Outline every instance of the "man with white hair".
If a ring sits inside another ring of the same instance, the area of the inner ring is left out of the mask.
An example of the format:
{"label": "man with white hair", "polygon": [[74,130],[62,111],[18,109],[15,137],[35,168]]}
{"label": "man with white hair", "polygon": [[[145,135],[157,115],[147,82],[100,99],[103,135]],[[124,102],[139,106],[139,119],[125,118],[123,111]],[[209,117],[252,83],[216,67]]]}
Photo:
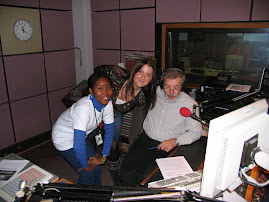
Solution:
{"label": "man with white hair", "polygon": [[124,185],[129,186],[137,186],[147,175],[150,172],[157,166],[156,161],[157,158],[165,158],[171,153],[176,146],[181,145],[188,145],[196,141],[201,137],[202,131],[201,123],[189,117],[185,117],[180,114],[180,109],[184,107],[192,111],[194,105],[197,105],[197,102],[185,92],[180,92],[185,81],[185,74],[180,69],[174,68],[170,68],[165,71],[162,76],[162,81],[160,85],[157,89],[157,101],[155,107],[148,112],[143,124],[143,130],[139,137],[133,144],[123,162],[120,171],[120,176]]}

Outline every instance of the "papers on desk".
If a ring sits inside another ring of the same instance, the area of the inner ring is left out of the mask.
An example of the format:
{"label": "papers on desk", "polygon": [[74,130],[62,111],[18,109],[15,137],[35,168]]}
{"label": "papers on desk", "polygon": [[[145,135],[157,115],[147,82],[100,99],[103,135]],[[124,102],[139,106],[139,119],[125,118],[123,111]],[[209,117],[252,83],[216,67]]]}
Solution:
{"label": "papers on desk", "polygon": [[232,192],[225,191],[223,194],[223,196],[216,199],[223,201],[230,201],[243,202],[247,202],[246,200],[234,191]]}
{"label": "papers on desk", "polygon": [[193,171],[189,164],[186,160],[184,156],[179,156],[175,157],[171,157],[156,159],[156,161],[159,167],[164,179],[168,179],[172,178],[189,173],[193,172]]}
{"label": "papers on desk", "polygon": [[235,84],[231,84],[226,88],[227,92],[229,90],[241,92],[249,92],[249,91],[251,87],[251,85],[245,85]]}
{"label": "papers on desk", "polygon": [[0,185],[4,182],[13,178],[30,162],[27,160],[10,160],[4,159],[0,161]]}

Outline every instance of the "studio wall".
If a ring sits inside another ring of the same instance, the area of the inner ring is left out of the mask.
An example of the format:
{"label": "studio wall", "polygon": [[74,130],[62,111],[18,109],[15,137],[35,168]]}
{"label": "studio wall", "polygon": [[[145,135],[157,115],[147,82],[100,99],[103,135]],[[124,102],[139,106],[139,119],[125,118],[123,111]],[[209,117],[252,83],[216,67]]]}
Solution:
{"label": "studio wall", "polygon": [[[73,25],[72,12],[72,0],[30,0],[26,1],[4,0],[0,0],[0,32],[1,36],[0,61],[0,127],[2,131],[0,134],[0,150],[19,143],[51,130],[52,126],[58,117],[66,108],[60,99],[69,92],[76,84]],[[14,23],[19,20],[25,20],[31,24],[33,34],[29,40],[22,41],[16,38],[14,31]]]}
{"label": "studio wall", "polygon": [[217,0],[144,0],[112,0],[108,1],[102,0],[91,0],[91,7],[93,38],[93,59],[94,67],[103,64],[116,64],[120,62],[124,62],[125,57],[125,53],[144,53],[155,57],[160,54],[161,34],[159,25],[163,23],[190,23],[232,22],[246,22],[269,21],[269,1],[265,0],[227,0],[223,1]]}

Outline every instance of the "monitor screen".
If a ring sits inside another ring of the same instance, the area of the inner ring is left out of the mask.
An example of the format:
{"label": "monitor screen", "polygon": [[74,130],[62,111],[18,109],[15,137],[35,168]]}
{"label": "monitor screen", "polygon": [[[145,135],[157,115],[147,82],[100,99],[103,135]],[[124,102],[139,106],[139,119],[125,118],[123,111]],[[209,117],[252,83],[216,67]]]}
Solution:
{"label": "monitor screen", "polygon": [[243,56],[239,55],[226,55],[226,59],[225,68],[227,69],[231,69],[232,71],[232,73],[234,73],[238,71],[241,71],[243,67]]}
{"label": "monitor screen", "polygon": [[233,190],[242,183],[241,179],[238,176],[240,166],[246,167],[250,162],[249,150],[254,147],[264,148],[268,147],[265,143],[269,141],[269,133],[268,129],[269,121],[269,116],[267,113],[268,105],[265,99],[255,102],[229,113],[214,119],[210,121],[207,145],[202,180],[200,194],[202,196],[213,198],[220,193],[228,189]]}
{"label": "monitor screen", "polygon": [[263,69],[261,79],[259,85],[260,90],[262,94],[267,93],[265,94],[269,94],[269,65],[265,65]]}

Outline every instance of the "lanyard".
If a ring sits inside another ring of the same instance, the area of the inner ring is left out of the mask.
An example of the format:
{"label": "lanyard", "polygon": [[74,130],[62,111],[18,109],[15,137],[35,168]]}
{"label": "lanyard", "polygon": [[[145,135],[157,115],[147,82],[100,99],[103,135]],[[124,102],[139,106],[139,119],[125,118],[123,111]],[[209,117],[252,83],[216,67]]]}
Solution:
{"label": "lanyard", "polygon": [[[102,125],[101,125],[101,121],[98,126],[98,121],[97,121],[96,111],[95,110],[97,109],[94,107],[95,120],[96,119],[97,128],[99,126],[100,129]],[[101,109],[102,115],[101,116],[102,116],[102,119],[101,120],[103,120],[103,111]],[[94,106],[94,105],[93,105]]]}

